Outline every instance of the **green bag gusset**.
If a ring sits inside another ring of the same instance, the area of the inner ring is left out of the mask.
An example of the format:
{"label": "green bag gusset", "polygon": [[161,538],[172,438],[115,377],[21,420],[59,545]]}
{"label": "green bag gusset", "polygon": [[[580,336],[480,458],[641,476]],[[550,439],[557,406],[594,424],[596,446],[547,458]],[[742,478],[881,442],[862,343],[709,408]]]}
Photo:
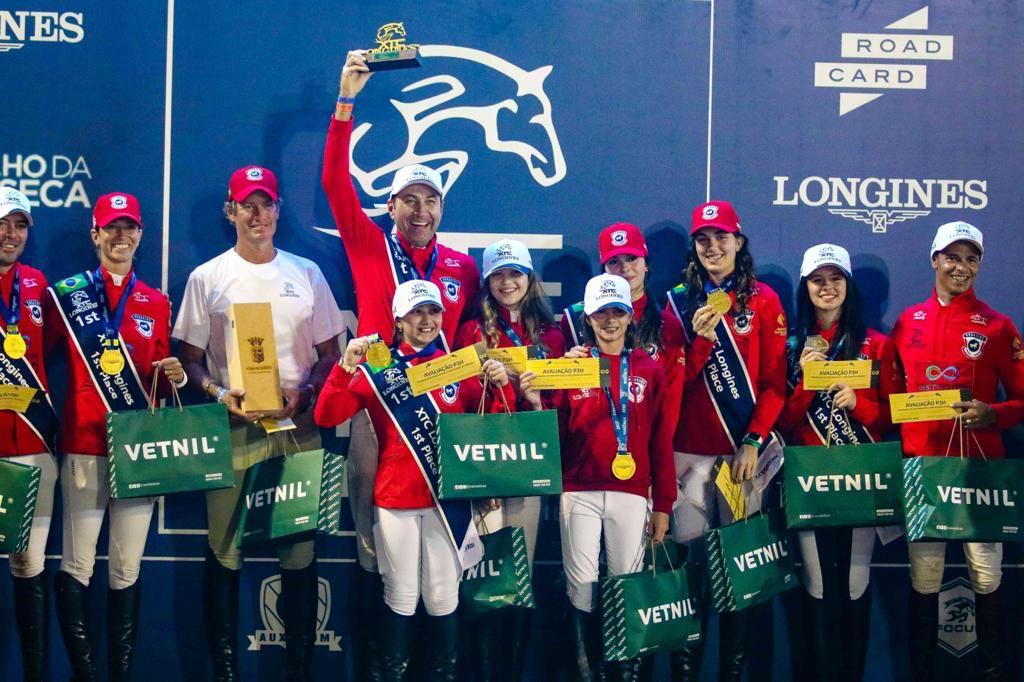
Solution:
{"label": "green bag gusset", "polygon": [[485,549],[483,559],[475,565],[465,570],[460,585],[460,607],[473,616],[499,609],[512,607],[535,608],[530,570],[524,532],[521,527],[506,527],[480,537]]}
{"label": "green bag gusset", "polygon": [[0,552],[19,553],[25,551],[28,545],[32,523],[37,501],[41,476],[41,471],[39,467],[7,461],[0,459]]}
{"label": "green bag gusset", "polygon": [[795,529],[830,527],[869,527],[903,523],[902,484],[902,451],[900,442],[882,442],[857,445],[808,446],[789,446],[784,449],[785,514],[788,527]]}
{"label": "green bag gusset", "polygon": [[494,498],[560,494],[562,490],[561,462],[557,415],[553,410],[491,414],[462,414],[442,413],[439,418],[439,495],[441,499]]}
{"label": "green bag gusset", "polygon": [[673,650],[701,640],[701,617],[699,600],[700,582],[698,568],[693,564],[675,563],[674,559],[683,554],[662,543],[661,548],[649,548],[645,554],[644,569],[636,573],[605,577],[601,583],[601,609],[604,658],[608,661],[621,661],[652,653]]}
{"label": "green bag gusset", "polygon": [[1023,540],[1024,521],[1020,505],[1020,494],[1024,480],[1024,460],[982,460],[953,457],[922,456],[903,459],[903,497],[906,513],[907,540],[949,540],[987,542],[1019,542]]}
{"label": "green bag gusset", "polygon": [[273,457],[250,466],[246,471],[239,500],[239,517],[236,546],[245,547],[265,543],[294,535],[318,530],[333,535],[341,534],[338,525],[343,469],[343,457],[318,449]]}
{"label": "green bag gusset", "polygon": [[796,587],[799,582],[791,552],[782,510],[774,509],[722,527],[713,529],[705,534],[708,570],[713,607],[720,612],[737,611],[762,603],[783,592]]}
{"label": "green bag gusset", "polygon": [[107,413],[106,418],[107,431],[108,475],[112,498],[121,499],[165,495],[173,493],[233,487],[231,436],[226,406],[219,403],[181,407],[181,405],[153,410],[148,409]]}

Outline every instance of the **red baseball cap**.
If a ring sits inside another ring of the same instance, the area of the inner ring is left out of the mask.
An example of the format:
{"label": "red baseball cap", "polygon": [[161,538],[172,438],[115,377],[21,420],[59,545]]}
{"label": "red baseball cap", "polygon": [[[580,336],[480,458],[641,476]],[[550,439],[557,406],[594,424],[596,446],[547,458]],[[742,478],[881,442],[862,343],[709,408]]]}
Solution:
{"label": "red baseball cap", "polygon": [[741,233],[741,228],[738,216],[733,207],[728,201],[712,200],[696,207],[692,214],[691,236],[702,228],[710,226],[718,228],[730,233]]}
{"label": "red baseball cap", "polygon": [[93,211],[94,227],[102,228],[121,217],[128,218],[132,220],[142,227],[141,211],[139,201],[134,195],[122,192],[112,192],[97,198]]}
{"label": "red baseball cap", "polygon": [[278,189],[278,182],[275,174],[268,169],[258,166],[246,166],[235,171],[231,176],[229,184],[228,200],[243,201],[255,191],[265,191],[275,203],[279,200]]}
{"label": "red baseball cap", "polygon": [[644,236],[636,225],[625,223],[615,223],[604,228],[599,236],[599,252],[602,265],[615,256],[626,254],[641,257],[647,257],[648,252]]}

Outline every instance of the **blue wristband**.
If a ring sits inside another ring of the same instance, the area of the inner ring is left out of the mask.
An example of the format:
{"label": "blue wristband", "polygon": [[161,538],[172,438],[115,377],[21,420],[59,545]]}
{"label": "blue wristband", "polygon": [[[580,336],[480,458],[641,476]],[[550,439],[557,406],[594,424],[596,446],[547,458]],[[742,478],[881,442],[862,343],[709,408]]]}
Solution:
{"label": "blue wristband", "polygon": [[340,95],[337,99],[337,104],[354,104],[354,98],[345,97]]}

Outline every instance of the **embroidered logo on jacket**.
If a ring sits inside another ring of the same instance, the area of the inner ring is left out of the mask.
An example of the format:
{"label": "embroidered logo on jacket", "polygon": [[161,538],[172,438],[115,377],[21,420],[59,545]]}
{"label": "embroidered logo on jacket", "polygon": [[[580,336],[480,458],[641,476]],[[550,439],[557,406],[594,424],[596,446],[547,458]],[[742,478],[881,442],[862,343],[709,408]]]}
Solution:
{"label": "embroidered logo on jacket", "polygon": [[964,344],[962,350],[965,356],[971,359],[977,359],[982,356],[983,348],[987,341],[987,337],[978,332],[968,332],[963,334]]}
{"label": "embroidered logo on jacket", "polygon": [[38,326],[41,326],[43,322],[43,318],[41,305],[39,301],[35,299],[25,301],[25,306],[29,311],[32,322]]}
{"label": "embroidered logo on jacket", "polygon": [[446,297],[453,303],[457,303],[461,287],[461,282],[453,277],[444,276],[440,278],[440,280],[443,286],[442,288]]}
{"label": "embroidered logo on jacket", "polygon": [[133,314],[131,318],[135,321],[136,328],[141,335],[147,339],[152,337],[155,325],[154,319],[140,314]]}

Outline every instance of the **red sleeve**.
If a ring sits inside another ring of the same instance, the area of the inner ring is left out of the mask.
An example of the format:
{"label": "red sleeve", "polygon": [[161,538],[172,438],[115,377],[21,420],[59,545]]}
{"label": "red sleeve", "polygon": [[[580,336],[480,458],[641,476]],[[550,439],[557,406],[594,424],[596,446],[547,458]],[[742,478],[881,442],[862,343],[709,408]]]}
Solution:
{"label": "red sleeve", "polygon": [[566,350],[565,339],[561,329],[552,326],[541,335],[541,340],[547,348],[547,358],[558,358],[564,356]]}
{"label": "red sleeve", "polygon": [[1007,400],[990,405],[997,414],[996,427],[1002,429],[1012,428],[1024,420],[1024,350],[1019,332],[1010,320],[1005,319],[995,352],[996,373],[1003,386]]}
{"label": "red sleeve", "polygon": [[667,392],[668,385],[662,372],[658,372],[653,375],[655,392],[655,409],[651,427],[652,431],[649,446],[650,470],[651,468],[653,510],[657,512],[670,513],[677,496],[677,489],[673,449],[673,439],[676,422],[666,411],[670,401]]}
{"label": "red sleeve", "polygon": [[790,393],[780,413],[777,423],[778,428],[784,435],[788,435],[798,428],[803,421],[816,392],[803,390],[802,377],[800,381]]}
{"label": "red sleeve", "polygon": [[[170,356],[171,310],[170,300],[164,296],[166,303],[166,318],[165,323],[160,325],[160,329],[155,340],[154,352],[153,356],[155,360],[161,360]],[[173,393],[171,383],[163,371],[159,371],[158,382],[158,397],[169,398]],[[157,368],[149,368],[153,371],[157,371]]]}
{"label": "red sleeve", "polygon": [[473,320],[476,315],[477,301],[480,290],[480,272],[474,259],[468,256],[463,259],[463,274],[461,278],[462,285],[465,289],[466,295],[466,304],[463,308],[460,320],[460,324]]}
{"label": "red sleeve", "polygon": [[879,418],[881,424],[891,424],[891,414],[888,397],[893,394],[906,392],[906,376],[898,350],[903,327],[902,315],[894,326],[890,337],[883,347],[880,365],[880,413]]}
{"label": "red sleeve", "polygon": [[762,318],[759,327],[759,350],[760,356],[757,399],[748,429],[765,439],[773,427],[785,403],[786,383],[786,346],[787,332],[785,316],[777,296],[766,296],[761,312]]}
{"label": "red sleeve", "polygon": [[49,358],[51,354],[63,341],[66,333],[66,329],[52,290],[48,288],[42,304],[44,320],[44,355]]}
{"label": "red sleeve", "polygon": [[351,375],[337,363],[332,369],[324,386],[317,398],[314,414],[315,423],[322,428],[331,428],[345,422],[359,411],[367,406],[367,393],[358,389],[367,387],[365,377],[359,372]]}
{"label": "red sleeve", "polygon": [[686,358],[682,327],[675,315],[669,311],[662,311],[662,343],[665,359],[662,366],[665,372],[666,384],[664,388],[666,394],[664,415],[671,422],[673,433],[678,423],[684,391],[684,387],[686,376]]}
{"label": "red sleeve", "polygon": [[857,402],[850,414],[853,419],[866,427],[883,431],[889,426],[883,417],[881,389],[881,373],[882,369],[880,359],[884,355],[888,340],[884,335],[872,330],[869,332],[870,344],[870,359],[879,361],[879,369],[880,373],[878,387],[856,390]]}
{"label": "red sleeve", "polygon": [[686,350],[685,381],[690,382],[695,380],[699,377],[711,354],[714,344],[698,334]]}
{"label": "red sleeve", "polygon": [[452,351],[467,347],[476,343],[482,339],[480,324],[478,320],[470,320],[461,324],[457,331],[453,344]]}
{"label": "red sleeve", "polygon": [[338,121],[332,117],[325,147],[322,175],[322,183],[340,235],[349,254],[353,257],[364,249],[375,249],[383,237],[383,232],[363,211],[350,174],[350,144],[353,121]]}

